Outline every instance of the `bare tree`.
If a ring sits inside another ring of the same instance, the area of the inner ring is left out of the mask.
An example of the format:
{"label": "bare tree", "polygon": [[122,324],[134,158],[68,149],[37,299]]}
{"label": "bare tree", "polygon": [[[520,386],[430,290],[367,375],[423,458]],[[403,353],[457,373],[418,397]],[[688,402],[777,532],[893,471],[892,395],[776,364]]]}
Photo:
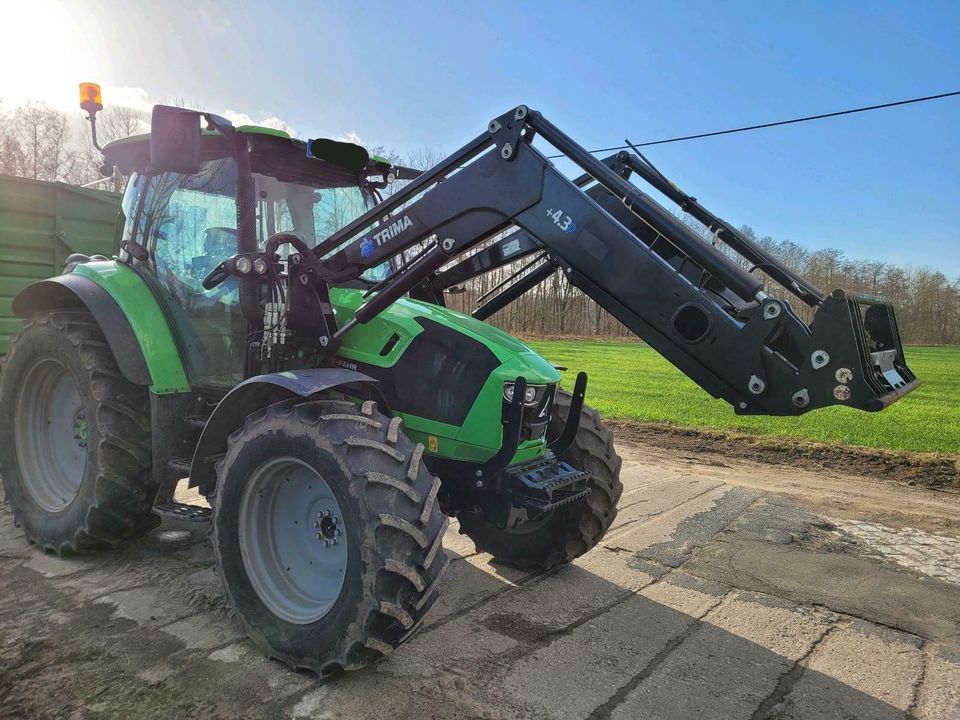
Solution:
{"label": "bare tree", "polygon": [[78,158],[78,152],[71,147],[68,122],[65,114],[39,102],[31,101],[19,106],[3,118],[3,123],[7,128],[0,144],[0,172],[33,179],[70,181],[74,179]]}
{"label": "bare tree", "polygon": [[[146,112],[125,106],[114,106],[101,111],[97,117],[97,132],[99,145],[104,146],[109,142],[149,131],[149,119]],[[103,177],[100,171],[103,161],[102,153],[94,147],[88,127],[82,136],[80,161],[78,167],[80,179],[86,184]],[[121,192],[127,179],[114,169],[110,185],[115,192]],[[100,187],[109,187],[106,182]]]}

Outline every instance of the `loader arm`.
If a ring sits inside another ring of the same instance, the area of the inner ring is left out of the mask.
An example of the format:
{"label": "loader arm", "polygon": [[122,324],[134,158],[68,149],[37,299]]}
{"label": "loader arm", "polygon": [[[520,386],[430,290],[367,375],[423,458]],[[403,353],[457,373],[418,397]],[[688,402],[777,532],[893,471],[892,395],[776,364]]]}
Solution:
{"label": "loader arm", "polygon": [[[374,287],[351,321],[335,331],[330,348],[356,324],[364,324],[406,293],[441,302],[444,289],[490,269],[536,254],[524,269],[474,313],[484,319],[560,269],[570,281],[712,395],[726,400],[741,414],[792,415],[835,404],[877,411],[914,389],[919,383],[906,365],[892,308],[882,300],[838,291],[825,295],[672,185],[650,165],[626,154],[599,162],[539,113],[520,106],[492,121],[484,133],[350,225],[313,248],[322,282],[332,285],[356,280],[363,272],[422,244],[422,250],[391,276]],[[630,182],[634,172],[710,226],[719,238],[817,311],[809,327],[785,301],[766,295],[761,281]],[[531,143],[539,135],[584,171],[584,177],[571,182]],[[488,246],[457,264],[450,264],[459,255],[486,242]]]}

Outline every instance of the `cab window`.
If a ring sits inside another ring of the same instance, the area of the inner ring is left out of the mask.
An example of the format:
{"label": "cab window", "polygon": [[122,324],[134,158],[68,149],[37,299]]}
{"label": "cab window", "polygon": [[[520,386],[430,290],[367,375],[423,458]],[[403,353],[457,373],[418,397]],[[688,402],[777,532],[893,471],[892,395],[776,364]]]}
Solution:
{"label": "cab window", "polygon": [[236,194],[237,170],[233,160],[225,158],[204,163],[200,172],[194,175],[167,173],[155,177],[151,185],[146,206],[144,233],[158,276],[177,280],[176,287],[183,286],[183,292],[203,292],[201,284],[204,277],[218,264],[236,253],[236,225],[237,221]]}
{"label": "cab window", "polygon": [[231,278],[212,290],[204,290],[201,282],[214,267],[237,252],[236,164],[232,159],[224,158],[205,162],[198,173],[190,175],[166,173],[151,177],[147,189],[138,233],[140,242],[151,251],[147,265],[161,289],[160,295],[174,324],[192,383],[232,385],[242,379],[245,351],[246,322],[239,308],[238,282]]}

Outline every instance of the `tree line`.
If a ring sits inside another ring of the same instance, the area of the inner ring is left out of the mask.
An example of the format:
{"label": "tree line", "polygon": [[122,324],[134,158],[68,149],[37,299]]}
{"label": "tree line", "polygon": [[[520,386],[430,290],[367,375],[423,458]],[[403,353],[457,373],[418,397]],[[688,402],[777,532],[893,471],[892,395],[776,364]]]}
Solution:
{"label": "tree line", "polygon": [[[797,243],[756,234],[752,228],[744,226],[741,231],[824,291],[839,288],[882,297],[893,302],[904,342],[915,344],[960,344],[960,278],[951,279],[937,269],[850,258],[840,249],[808,250]],[[0,102],[0,173],[29,178],[83,184],[100,179],[101,154],[93,147],[85,122],[33,100],[9,109]],[[629,338],[632,334],[560,275],[556,274],[492,317],[492,322],[515,334],[548,336],[565,335]],[[109,107],[98,115],[98,133],[101,144],[147,130],[148,114],[128,107]],[[460,293],[449,295],[448,304],[459,310],[472,313],[480,298],[523,267],[524,261],[495,270],[470,282]],[[402,156],[377,147],[371,152],[387,156],[392,162],[427,169],[443,158],[443,153],[427,149]],[[708,230],[689,215],[678,215],[707,242],[714,240]],[[765,292],[776,297],[793,298],[766,277]],[[795,299],[791,304],[807,322],[812,318],[811,310]],[[99,188],[121,190],[124,179],[116,175]],[[737,262],[749,269],[743,259],[727,250]]]}
{"label": "tree line", "polygon": [[[0,173],[37,180],[57,181],[80,185],[104,180],[96,185],[102,189],[121,191],[124,180],[119,174],[106,179],[101,175],[102,157],[93,145],[87,124],[79,114],[69,114],[37,101],[28,101],[10,109],[0,100]],[[100,112],[97,120],[98,140],[102,146],[112,140],[143,132],[149,127],[147,114],[133,108],[119,106],[108,108]]]}

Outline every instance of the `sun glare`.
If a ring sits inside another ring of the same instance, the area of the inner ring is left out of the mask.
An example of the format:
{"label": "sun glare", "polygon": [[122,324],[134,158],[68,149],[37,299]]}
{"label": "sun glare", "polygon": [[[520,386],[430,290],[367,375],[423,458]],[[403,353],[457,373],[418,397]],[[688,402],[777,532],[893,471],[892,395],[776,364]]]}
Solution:
{"label": "sun glare", "polygon": [[86,33],[86,23],[76,16],[80,9],[77,4],[52,0],[18,0],[4,5],[4,26],[15,31],[5,33],[0,48],[0,66],[3,70],[0,82],[0,99],[7,108],[29,99],[35,99],[64,110],[77,107],[77,82],[90,79],[84,75],[92,70],[91,40]]}

